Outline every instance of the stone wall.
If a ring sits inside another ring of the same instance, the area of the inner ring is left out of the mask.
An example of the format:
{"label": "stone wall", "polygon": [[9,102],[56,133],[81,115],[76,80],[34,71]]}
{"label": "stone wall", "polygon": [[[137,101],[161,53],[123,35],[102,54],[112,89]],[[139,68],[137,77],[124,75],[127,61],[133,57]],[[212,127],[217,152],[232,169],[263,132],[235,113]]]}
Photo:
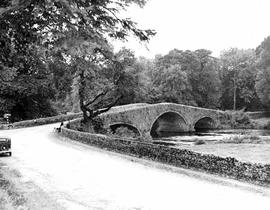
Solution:
{"label": "stone wall", "polygon": [[17,122],[10,124],[6,124],[0,125],[0,129],[4,129],[17,128],[27,127],[41,125],[49,124],[59,122],[71,120],[81,117],[82,117],[82,114],[80,113],[76,113],[74,114],[60,115],[51,117],[34,119],[32,120],[26,120],[18,122]]}
{"label": "stone wall", "polygon": [[157,161],[175,166],[190,169],[194,169],[200,171],[218,175],[265,186],[270,186],[270,165],[253,164],[241,162],[232,157],[224,158],[211,155],[201,154],[187,150],[172,148],[160,145],[156,145],[149,142],[143,142],[134,140],[117,138],[112,138],[104,135],[81,132],[68,129],[64,127],[61,132],[61,135],[80,142],[108,150],[130,155],[155,161]]}

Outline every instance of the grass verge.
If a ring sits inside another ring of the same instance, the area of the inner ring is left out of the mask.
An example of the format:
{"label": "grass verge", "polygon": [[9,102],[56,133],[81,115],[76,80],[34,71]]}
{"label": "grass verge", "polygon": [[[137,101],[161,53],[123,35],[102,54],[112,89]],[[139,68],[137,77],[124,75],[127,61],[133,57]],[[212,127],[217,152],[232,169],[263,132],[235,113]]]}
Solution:
{"label": "grass verge", "polygon": [[16,187],[14,183],[12,183],[12,181],[7,178],[3,172],[2,167],[0,167],[0,209],[7,209],[7,210],[24,208],[27,200],[23,195]]}

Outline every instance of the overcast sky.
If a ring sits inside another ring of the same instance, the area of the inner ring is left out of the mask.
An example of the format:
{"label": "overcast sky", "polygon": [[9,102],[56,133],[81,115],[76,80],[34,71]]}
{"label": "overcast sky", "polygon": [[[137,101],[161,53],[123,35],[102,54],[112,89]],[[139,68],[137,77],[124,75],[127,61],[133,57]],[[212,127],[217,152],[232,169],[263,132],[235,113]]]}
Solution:
{"label": "overcast sky", "polygon": [[[170,50],[175,48],[183,50],[194,50],[202,48],[208,49],[212,51],[214,56],[219,56],[221,51],[230,47],[247,48],[256,48],[262,42],[264,38],[270,35],[270,0],[150,0],[144,8],[133,7],[128,10],[128,15],[137,22],[139,27],[146,29],[150,28],[157,30],[157,35],[148,43],[149,52],[145,47],[134,40],[130,40],[125,46],[134,50],[137,56],[145,56],[150,58],[157,54],[166,54]],[[117,44],[117,48],[123,45]]]}

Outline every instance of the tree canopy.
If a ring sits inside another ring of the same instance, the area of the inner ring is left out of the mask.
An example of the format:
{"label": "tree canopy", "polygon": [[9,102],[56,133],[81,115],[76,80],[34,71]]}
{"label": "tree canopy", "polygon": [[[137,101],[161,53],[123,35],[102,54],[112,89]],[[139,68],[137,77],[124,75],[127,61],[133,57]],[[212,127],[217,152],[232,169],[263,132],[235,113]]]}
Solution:
{"label": "tree canopy", "polygon": [[222,94],[222,106],[227,109],[252,108],[253,105],[257,106],[259,104],[255,102],[259,100],[258,99],[255,88],[255,84],[257,72],[255,67],[255,63],[256,59],[254,50],[241,50],[234,48],[228,50],[223,52],[221,56],[222,69],[221,74],[223,91]]}
{"label": "tree canopy", "polygon": [[257,63],[257,67],[258,71],[256,83],[256,90],[259,97],[262,103],[265,107],[269,109],[270,107],[270,36],[269,36],[257,47],[256,51],[257,59],[258,57]]}
{"label": "tree canopy", "polygon": [[[17,101],[12,101],[12,94],[22,96],[21,91],[25,91],[24,99],[28,102],[31,94],[46,101],[51,97],[52,90],[51,87],[55,87],[59,88],[59,84],[53,83],[51,78],[59,73],[57,63],[62,62],[76,76],[80,77],[80,92],[81,108],[87,108],[84,103],[87,103],[84,91],[86,83],[84,80],[94,76],[97,69],[112,69],[116,62],[110,40],[115,39],[125,40],[131,33],[141,41],[148,41],[151,36],[156,33],[152,30],[142,30],[138,28],[135,22],[128,18],[121,18],[119,12],[132,4],[135,4],[141,7],[145,5],[146,1],[142,0],[60,0],[55,1],[47,0],[43,1],[29,0],[6,0],[0,4],[1,26],[0,28],[1,32],[0,41],[2,48],[0,60],[1,74],[1,85],[4,86],[0,94],[2,104],[10,105],[6,108],[1,108],[2,111],[9,110],[14,113],[14,107],[22,101],[20,97]],[[29,82],[23,83],[21,79],[27,77]],[[30,103],[34,103],[39,104],[38,100],[30,100]],[[9,97],[8,92],[11,92]]]}

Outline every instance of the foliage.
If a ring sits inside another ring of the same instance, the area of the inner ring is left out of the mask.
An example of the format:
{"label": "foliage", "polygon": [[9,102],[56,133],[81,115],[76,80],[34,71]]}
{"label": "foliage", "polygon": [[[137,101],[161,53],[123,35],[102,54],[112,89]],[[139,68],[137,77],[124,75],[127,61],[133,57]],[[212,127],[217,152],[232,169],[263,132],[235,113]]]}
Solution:
{"label": "foliage", "polygon": [[43,51],[34,43],[37,41],[36,30],[34,27],[34,20],[35,18],[29,9],[23,9],[15,12],[6,13],[1,17],[0,24],[0,43],[1,47],[0,58],[0,114],[8,112],[12,114],[13,120],[29,119],[37,117],[48,116],[54,114],[53,110],[50,108],[48,99],[49,99],[53,96],[53,92],[51,84],[51,77],[45,64],[43,58]]}
{"label": "foliage", "polygon": [[257,76],[256,89],[258,95],[263,105],[268,108],[270,107],[270,72],[270,67],[269,67],[265,69],[264,69],[259,72]]}
{"label": "foliage", "polygon": [[192,85],[193,95],[196,101],[197,105],[201,107],[212,108],[219,108],[220,93],[220,89],[221,84],[218,72],[219,68],[219,64],[217,59],[211,56],[211,51],[203,49],[195,50],[196,59],[198,62],[196,69],[192,69],[191,73],[189,77]]}
{"label": "foliage", "polygon": [[155,67],[151,73],[151,77],[153,81],[154,89],[157,94],[156,101],[164,101],[180,103],[191,105],[198,105],[202,107],[217,107],[219,96],[219,80],[216,60],[211,57],[211,52],[206,50],[198,50],[194,52],[190,51],[183,51],[175,49],[164,56],[158,56],[155,60]]}
{"label": "foliage", "polygon": [[255,86],[256,76],[257,72],[255,66],[255,52],[252,50],[241,50],[234,48],[228,50],[223,52],[221,56],[221,70],[220,74],[222,83],[222,95],[221,104],[223,109],[234,109],[234,110],[243,108],[248,109],[253,109],[259,106],[259,101],[255,90]]}
{"label": "foliage", "polygon": [[247,113],[246,114],[243,110],[237,111],[227,111],[229,110],[225,111],[225,118],[223,115],[222,118],[220,120],[220,128],[235,128],[233,129],[242,128],[253,128],[254,126],[254,124]]}
{"label": "foliage", "polygon": [[0,198],[1,196],[0,204],[0,208],[3,209],[15,209],[26,208],[27,200],[27,199],[22,191],[23,190],[18,189],[17,183],[14,183],[14,181],[11,177],[10,174],[14,174],[14,171],[9,170],[7,169],[3,169],[3,167],[1,167],[0,176]]}
{"label": "foliage", "polygon": [[216,143],[222,143],[239,144],[263,144],[267,142],[268,141],[263,139],[258,136],[254,135],[234,135],[232,136],[231,136],[222,140],[221,140]]}
{"label": "foliage", "polygon": [[269,130],[270,128],[270,121],[264,126],[264,130],[265,129]]}
{"label": "foliage", "polygon": [[[136,36],[140,41],[148,41],[150,36],[156,33],[151,30],[142,30],[137,28],[136,23],[127,18],[120,18],[119,11],[124,9],[132,4],[136,4],[141,7],[145,5],[146,0],[119,0],[115,1],[109,0],[96,1],[90,0],[67,0],[49,1],[51,0],[39,1],[31,0],[27,1],[21,0],[16,1],[8,0],[0,5],[1,24],[1,33],[0,42],[4,49],[0,64],[1,68],[5,70],[1,72],[0,78],[12,77],[14,74],[20,80],[11,85],[2,84],[9,90],[2,92],[1,104],[6,104],[10,107],[2,107],[3,111],[9,110],[21,103],[21,99],[15,100],[11,99],[12,94],[18,95],[19,91],[29,89],[32,94],[36,96],[39,92],[43,93],[43,98],[49,99],[54,95],[52,89],[56,90],[56,100],[63,100],[70,89],[73,74],[78,77],[80,106],[84,114],[84,118],[92,116],[96,109],[95,115],[100,114],[100,110],[106,106],[111,107],[115,102],[105,104],[103,100],[99,107],[96,102],[95,107],[89,108],[90,103],[87,101],[86,90],[86,86],[101,76],[96,74],[100,69],[115,70],[115,62],[112,49],[109,43],[110,39],[116,39],[125,40],[129,32]],[[117,78],[117,72],[112,72],[110,76],[113,78],[109,86],[92,95],[94,101],[105,95],[111,87],[110,85],[118,82],[120,77]],[[21,88],[21,83],[29,80],[36,84],[35,88],[28,87],[28,82]],[[31,95],[25,95],[27,101],[31,100],[36,103],[31,97]],[[19,87],[15,90],[10,87]],[[5,92],[12,92],[10,95]],[[7,70],[8,73],[3,74]],[[21,116],[24,118],[29,116]]]}
{"label": "foliage", "polygon": [[202,145],[207,143],[203,140],[201,139],[196,139],[194,143],[194,145]]}
{"label": "foliage", "polygon": [[116,128],[114,132],[113,131],[113,136],[123,137],[128,138],[137,138],[138,136],[138,134],[132,130],[125,126],[121,126],[117,128]]}
{"label": "foliage", "polygon": [[[10,112],[15,120],[28,119],[49,116],[62,112],[75,111],[83,111],[85,121],[92,119],[117,104],[125,104],[143,102],[154,103],[167,101],[209,108],[256,110],[270,107],[270,37],[266,38],[256,49],[242,50],[235,48],[224,51],[219,58],[211,57],[211,51],[204,49],[199,49],[194,51],[174,49],[164,55],[157,55],[154,60],[143,58],[136,58],[133,51],[124,48],[115,54],[110,43],[113,39],[125,41],[129,35],[134,35],[140,41],[147,41],[156,33],[152,30],[142,30],[138,28],[135,22],[120,15],[121,11],[132,5],[143,7],[148,0],[59,0],[55,1],[47,0],[42,1],[28,0],[6,0],[0,2],[0,115]],[[234,121],[231,123],[235,126],[246,123]]]}
{"label": "foliage", "polygon": [[269,84],[270,78],[270,36],[269,36],[258,46],[256,50],[257,60],[257,67],[259,71],[258,76],[257,74],[256,89],[257,93],[262,103],[266,108],[270,108],[270,82]]}
{"label": "foliage", "polygon": [[188,80],[188,76],[187,73],[181,70],[181,66],[173,65],[170,66],[170,67],[166,69],[162,69],[162,70],[156,78],[154,82],[154,84],[159,90],[159,100],[163,101],[179,103],[187,104],[191,104],[195,105],[195,102],[193,102],[192,93],[192,89]]}

